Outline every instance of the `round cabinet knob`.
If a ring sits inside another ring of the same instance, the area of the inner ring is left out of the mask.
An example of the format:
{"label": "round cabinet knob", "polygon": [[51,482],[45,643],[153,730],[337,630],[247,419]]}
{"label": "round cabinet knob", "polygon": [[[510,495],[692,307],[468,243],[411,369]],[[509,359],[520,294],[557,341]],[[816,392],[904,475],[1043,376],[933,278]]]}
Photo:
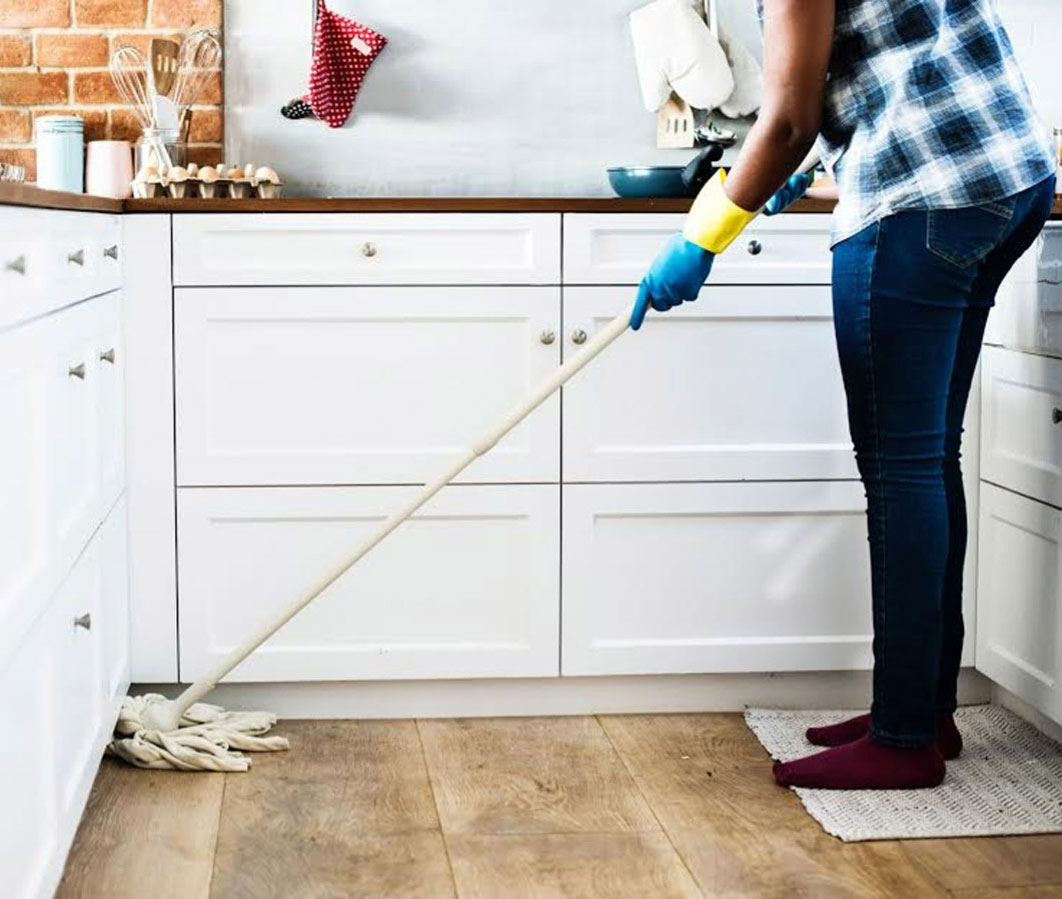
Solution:
{"label": "round cabinet knob", "polygon": [[118,247],[116,244],[108,247],[104,248],[103,253],[104,258],[110,258],[116,260],[118,259]]}
{"label": "round cabinet knob", "polygon": [[26,263],[25,256],[21,255],[13,260],[9,261],[5,264],[5,270],[14,272],[20,275],[24,275],[26,271]]}
{"label": "round cabinet knob", "polygon": [[116,355],[114,348],[110,348],[99,353],[99,359],[113,365],[115,363]]}
{"label": "round cabinet knob", "polygon": [[69,376],[84,380],[86,373],[86,369],[84,363],[78,363],[77,365],[71,366],[68,370]]}
{"label": "round cabinet knob", "polygon": [[556,338],[555,332],[552,330],[546,330],[540,333],[540,342],[545,345],[550,345],[554,343]]}
{"label": "round cabinet knob", "polygon": [[361,248],[361,252],[364,257],[371,258],[378,254],[377,248],[375,244],[371,242],[365,242]]}
{"label": "round cabinet knob", "polygon": [[572,342],[577,345],[580,345],[586,342],[588,336],[585,330],[577,329],[571,335]]}
{"label": "round cabinet knob", "polygon": [[87,631],[91,629],[91,613],[86,613],[80,616],[79,616],[74,619],[74,625]]}
{"label": "round cabinet knob", "polygon": [[76,265],[83,266],[84,264],[84,249],[79,249],[79,250],[69,253],[67,257],[68,262]]}
{"label": "round cabinet knob", "polygon": [[1054,424],[1062,424],[1062,408],[1054,408],[1052,412],[1052,420]]}
{"label": "round cabinet knob", "polygon": [[749,241],[747,248],[748,253],[753,256],[758,255],[762,252],[763,248],[762,244],[757,240],[754,239]]}

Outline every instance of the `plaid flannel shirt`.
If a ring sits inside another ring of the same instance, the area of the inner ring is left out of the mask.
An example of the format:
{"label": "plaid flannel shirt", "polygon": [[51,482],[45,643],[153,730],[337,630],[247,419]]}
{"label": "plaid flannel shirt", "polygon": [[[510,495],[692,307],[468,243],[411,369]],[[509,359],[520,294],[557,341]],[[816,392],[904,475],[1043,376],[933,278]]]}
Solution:
{"label": "plaid flannel shirt", "polygon": [[[1054,151],[1046,129],[1040,122],[993,0],[837,0],[837,20],[818,150],[839,183],[840,199],[832,223],[834,244],[899,210],[964,207],[1000,200],[1039,183],[1055,171]],[[756,0],[762,18],[764,0]]]}

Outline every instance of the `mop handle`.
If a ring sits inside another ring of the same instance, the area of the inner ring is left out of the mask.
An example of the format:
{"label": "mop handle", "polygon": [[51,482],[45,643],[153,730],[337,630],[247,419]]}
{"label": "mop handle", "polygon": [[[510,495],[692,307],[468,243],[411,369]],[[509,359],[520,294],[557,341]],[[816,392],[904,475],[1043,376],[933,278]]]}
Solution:
{"label": "mop handle", "polygon": [[[605,328],[595,334],[579,352],[550,375],[533,391],[471,446],[466,452],[435,479],[427,484],[401,508],[388,517],[359,547],[348,560],[291,604],[273,620],[264,625],[205,675],[197,680],[172,701],[180,715],[211,691],[217,683],[303,609],[339,579],[396,528],[407,520],[430,499],[459,475],[473,461],[487,452],[503,437],[629,328],[631,313],[627,311],[615,317]],[[813,150],[796,171],[802,174],[811,171],[818,163],[818,157]]]}
{"label": "mop handle", "polygon": [[386,537],[461,473],[473,461],[487,452],[503,437],[629,328],[631,314],[629,310],[611,320],[608,325],[594,335],[580,351],[552,373],[534,390],[476,441],[465,453],[380,525],[343,564],[311,588],[224,658],[211,670],[188,687],[173,701],[181,714],[211,691],[217,683],[305,607],[339,579]]}

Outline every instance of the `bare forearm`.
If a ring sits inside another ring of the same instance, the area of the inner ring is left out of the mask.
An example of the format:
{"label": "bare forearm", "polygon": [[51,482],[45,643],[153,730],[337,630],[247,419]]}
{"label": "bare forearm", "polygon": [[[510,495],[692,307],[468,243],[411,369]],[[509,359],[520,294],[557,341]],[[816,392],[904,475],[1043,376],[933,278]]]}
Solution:
{"label": "bare forearm", "polygon": [[818,134],[835,21],[835,0],[766,0],[764,28],[764,101],[759,118],[746,139],[742,153],[726,181],[725,190],[731,201],[749,211],[759,210],[805,159]]}

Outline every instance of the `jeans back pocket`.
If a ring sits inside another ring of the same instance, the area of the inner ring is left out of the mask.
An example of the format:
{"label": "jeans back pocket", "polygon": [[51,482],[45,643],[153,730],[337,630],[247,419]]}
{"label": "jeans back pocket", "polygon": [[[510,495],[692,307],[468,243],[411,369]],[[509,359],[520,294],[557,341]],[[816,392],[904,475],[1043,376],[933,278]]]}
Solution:
{"label": "jeans back pocket", "polygon": [[1009,197],[1003,200],[970,207],[929,210],[927,217],[926,247],[937,256],[961,268],[966,268],[981,262],[1006,236],[1013,220],[1017,198]]}

